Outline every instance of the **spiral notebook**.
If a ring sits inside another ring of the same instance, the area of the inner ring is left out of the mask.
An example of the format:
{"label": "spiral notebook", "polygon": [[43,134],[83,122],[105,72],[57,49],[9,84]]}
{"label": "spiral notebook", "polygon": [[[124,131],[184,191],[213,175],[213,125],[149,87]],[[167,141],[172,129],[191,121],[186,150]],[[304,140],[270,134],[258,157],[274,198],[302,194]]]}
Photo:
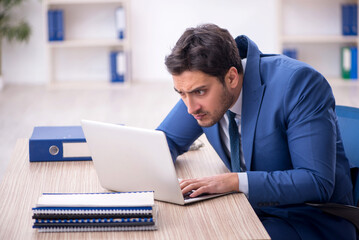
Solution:
{"label": "spiral notebook", "polygon": [[33,208],[33,217],[34,221],[33,228],[38,229],[39,232],[63,232],[86,231],[117,231],[156,230],[156,218],[157,214],[154,202],[154,197],[153,192],[111,192],[109,193],[45,193],[41,195],[35,208]]}
{"label": "spiral notebook", "polygon": [[154,193],[151,191],[144,191],[142,192],[119,192],[97,193],[43,193],[40,197],[36,206],[39,207],[100,207],[124,207],[147,206],[154,206]]}

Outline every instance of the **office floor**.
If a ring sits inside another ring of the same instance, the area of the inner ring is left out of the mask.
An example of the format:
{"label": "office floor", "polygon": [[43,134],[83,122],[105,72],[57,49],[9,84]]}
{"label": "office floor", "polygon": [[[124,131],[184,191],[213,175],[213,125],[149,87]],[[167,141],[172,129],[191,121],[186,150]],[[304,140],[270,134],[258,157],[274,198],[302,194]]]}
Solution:
{"label": "office floor", "polygon": [[[172,83],[169,81],[165,83],[136,83],[127,88],[105,89],[49,89],[45,86],[6,86],[0,93],[0,178],[1,180],[13,151],[17,138],[30,138],[34,126],[67,125],[80,125],[80,119],[88,119],[116,123],[122,123],[128,125],[146,128],[154,128],[158,125],[178,99],[178,95],[174,92]],[[337,81],[331,83],[337,104],[359,107],[359,82],[349,82]]]}

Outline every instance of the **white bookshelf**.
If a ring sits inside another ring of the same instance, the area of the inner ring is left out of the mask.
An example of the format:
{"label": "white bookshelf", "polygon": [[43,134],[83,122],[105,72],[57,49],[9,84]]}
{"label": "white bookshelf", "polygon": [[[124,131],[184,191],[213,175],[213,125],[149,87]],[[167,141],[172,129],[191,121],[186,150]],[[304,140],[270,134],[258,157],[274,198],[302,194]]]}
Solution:
{"label": "white bookshelf", "polygon": [[100,3],[102,4],[117,3],[121,3],[124,1],[114,0],[46,0],[52,5],[57,5],[74,4],[96,4]]}
{"label": "white bookshelf", "polygon": [[[128,85],[131,81],[131,68],[130,64],[131,52],[131,30],[129,26],[129,0],[43,0],[43,11],[45,31],[45,36],[48,76],[51,87],[80,88],[106,88],[117,87],[120,85]],[[63,41],[48,41],[48,25],[47,12],[51,9],[62,9],[64,13],[64,34],[65,36]],[[126,68],[125,83],[110,83],[110,53],[113,49],[126,52]],[[124,39],[118,39],[116,35],[117,34],[116,27],[115,12],[118,7],[124,8],[125,12],[126,23]]]}
{"label": "white bookshelf", "polygon": [[80,40],[72,40],[58,41],[48,42],[48,47],[51,48],[63,48],[92,47],[111,47],[126,48],[124,42],[118,39],[84,39]]}
{"label": "white bookshelf", "polygon": [[299,1],[295,0],[277,0],[278,18],[278,49],[281,54],[284,48],[293,48],[297,49],[298,60],[303,61],[311,65],[324,75],[331,83],[338,84],[344,81],[351,81],[355,84],[359,81],[345,80],[341,79],[341,47],[346,46],[359,46],[359,36],[343,36],[342,31],[341,4],[346,3],[358,3],[359,0],[303,0]]}
{"label": "white bookshelf", "polygon": [[339,35],[335,36],[330,36],[312,35],[308,36],[304,35],[298,35],[290,36],[282,35],[280,40],[282,46],[286,44],[297,43],[309,43],[307,44],[315,43],[319,43],[317,44],[324,43],[343,43],[356,44],[357,42],[357,37],[355,36],[343,36]]}

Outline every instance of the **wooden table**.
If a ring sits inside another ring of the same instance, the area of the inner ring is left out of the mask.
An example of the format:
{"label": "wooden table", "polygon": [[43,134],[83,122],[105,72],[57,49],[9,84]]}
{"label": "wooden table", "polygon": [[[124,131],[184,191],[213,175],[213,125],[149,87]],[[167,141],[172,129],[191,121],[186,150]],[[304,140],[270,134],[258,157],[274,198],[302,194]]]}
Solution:
{"label": "wooden table", "polygon": [[[32,226],[32,210],[42,192],[102,192],[106,191],[100,186],[92,161],[64,162],[52,162],[30,163],[28,155],[28,139],[19,139],[14,150],[13,156],[0,186],[0,239],[197,239],[266,239],[270,238],[246,198],[243,194],[233,194],[185,206],[180,206],[164,202],[156,201],[158,208],[158,231],[112,232],[55,233],[38,233]],[[177,173],[180,178],[197,177],[222,173],[228,171],[210,146],[206,144],[204,148],[184,154],[176,162]]]}

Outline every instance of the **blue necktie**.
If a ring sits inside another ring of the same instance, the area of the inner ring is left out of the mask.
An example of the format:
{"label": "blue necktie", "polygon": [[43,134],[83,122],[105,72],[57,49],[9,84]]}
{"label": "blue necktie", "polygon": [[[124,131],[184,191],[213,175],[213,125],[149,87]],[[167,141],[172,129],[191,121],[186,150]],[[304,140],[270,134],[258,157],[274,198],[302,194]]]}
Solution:
{"label": "blue necktie", "polygon": [[229,110],[228,109],[227,114],[229,122],[229,130],[230,144],[231,160],[231,164],[232,172],[240,172],[244,170],[245,172],[245,169],[241,169],[241,160],[242,162],[241,155],[241,142],[237,124],[235,120],[235,118],[236,114]]}

